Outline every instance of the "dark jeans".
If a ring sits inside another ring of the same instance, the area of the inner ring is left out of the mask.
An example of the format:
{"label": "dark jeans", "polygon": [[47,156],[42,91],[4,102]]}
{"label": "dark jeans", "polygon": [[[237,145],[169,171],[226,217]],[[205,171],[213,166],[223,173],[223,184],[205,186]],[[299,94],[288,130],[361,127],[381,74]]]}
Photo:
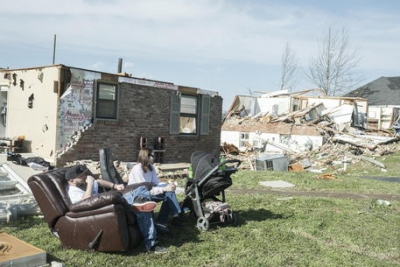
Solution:
{"label": "dark jeans", "polygon": [[162,200],[162,204],[156,221],[163,224],[167,224],[169,215],[174,216],[179,215],[181,212],[181,208],[177,199],[176,196],[175,192],[171,191],[170,192],[166,192],[162,194],[151,196],[151,200],[157,202],[161,202]]}
{"label": "dark jeans", "polygon": [[[144,240],[145,246],[147,250],[156,244],[157,238],[157,233],[155,228],[153,216],[153,212],[134,212],[136,216],[139,227]],[[134,200],[137,196],[141,196],[147,198],[145,199],[150,199],[150,193],[145,186],[140,186],[134,190],[126,193],[123,196],[131,206]]]}

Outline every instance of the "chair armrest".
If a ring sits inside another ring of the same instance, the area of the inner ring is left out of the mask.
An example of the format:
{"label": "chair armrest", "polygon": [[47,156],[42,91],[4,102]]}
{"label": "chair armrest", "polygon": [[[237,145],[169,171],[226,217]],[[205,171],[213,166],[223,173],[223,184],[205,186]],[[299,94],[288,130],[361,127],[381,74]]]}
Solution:
{"label": "chair armrest", "polygon": [[121,192],[117,191],[110,191],[108,192],[100,193],[91,197],[82,200],[70,206],[69,209],[72,212],[79,212],[98,209],[108,205],[114,204],[118,204],[127,205],[126,201],[122,196]]}
{"label": "chair armrest", "polygon": [[[121,205],[115,205],[111,204],[103,207],[99,207],[96,209],[90,209],[82,210],[78,212],[70,211],[65,214],[65,217],[77,219],[86,217],[95,216],[100,216],[113,213],[118,213],[118,209],[119,211],[121,209]],[[100,217],[97,218],[100,220]],[[126,210],[125,208],[122,209]]]}

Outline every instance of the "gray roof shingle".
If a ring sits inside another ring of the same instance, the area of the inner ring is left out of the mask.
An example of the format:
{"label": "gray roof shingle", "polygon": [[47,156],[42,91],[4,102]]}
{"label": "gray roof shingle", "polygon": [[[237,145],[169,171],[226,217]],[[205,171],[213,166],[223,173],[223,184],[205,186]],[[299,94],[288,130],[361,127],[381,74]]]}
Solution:
{"label": "gray roof shingle", "polygon": [[368,99],[368,105],[400,105],[400,77],[381,77],[377,79],[348,93],[344,96],[349,97],[359,97]]}

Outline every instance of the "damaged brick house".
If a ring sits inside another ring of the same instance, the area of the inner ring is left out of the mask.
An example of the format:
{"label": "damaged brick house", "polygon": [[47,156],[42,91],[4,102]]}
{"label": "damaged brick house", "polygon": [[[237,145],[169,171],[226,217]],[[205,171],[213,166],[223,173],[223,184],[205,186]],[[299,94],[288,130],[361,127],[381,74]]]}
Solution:
{"label": "damaged brick house", "polygon": [[[323,145],[326,140],[320,129],[325,125],[333,125],[337,131],[349,131],[351,127],[365,127],[366,117],[368,106],[366,99],[346,97],[332,97],[309,95],[305,95],[313,90],[290,93],[283,90],[259,96],[236,96],[228,112],[221,129],[221,143],[234,144],[241,152],[250,149],[265,153],[279,153],[291,151],[294,153],[313,150]],[[318,123],[321,127],[316,127]]]}
{"label": "damaged brick house", "polygon": [[105,73],[60,65],[47,66],[18,69],[1,69],[0,83],[6,94],[1,94],[2,101],[7,101],[8,105],[7,121],[5,136],[11,138],[24,135],[24,152],[32,152],[61,167],[67,162],[82,159],[90,159],[95,161],[99,159],[99,148],[108,147],[112,149],[115,159],[131,162],[136,161],[138,152],[141,147],[149,147],[157,150],[157,161],[165,163],[189,162],[191,154],[198,150],[216,154],[219,152],[222,109],[222,98],[215,92],[192,87],[180,86],[167,82],[135,78],[120,74]]}

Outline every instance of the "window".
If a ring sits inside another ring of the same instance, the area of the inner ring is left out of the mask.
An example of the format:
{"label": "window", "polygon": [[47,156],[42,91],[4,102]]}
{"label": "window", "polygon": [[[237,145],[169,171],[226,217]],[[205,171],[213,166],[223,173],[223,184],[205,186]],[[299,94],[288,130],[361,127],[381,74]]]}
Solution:
{"label": "window", "polygon": [[170,134],[195,135],[199,134],[198,127],[200,127],[200,135],[208,135],[209,133],[210,100],[210,96],[206,95],[203,95],[200,97],[192,95],[173,95],[171,99],[171,115]]}
{"label": "window", "polygon": [[182,134],[197,134],[197,97],[193,96],[188,96],[182,95],[181,99],[180,108],[180,129],[179,133]]}
{"label": "window", "polygon": [[96,111],[96,118],[105,119],[117,119],[117,111],[118,89],[116,84],[102,83],[97,83],[97,99],[96,104],[97,102]]}
{"label": "window", "polygon": [[249,133],[240,133],[239,147],[247,147],[249,144]]}

